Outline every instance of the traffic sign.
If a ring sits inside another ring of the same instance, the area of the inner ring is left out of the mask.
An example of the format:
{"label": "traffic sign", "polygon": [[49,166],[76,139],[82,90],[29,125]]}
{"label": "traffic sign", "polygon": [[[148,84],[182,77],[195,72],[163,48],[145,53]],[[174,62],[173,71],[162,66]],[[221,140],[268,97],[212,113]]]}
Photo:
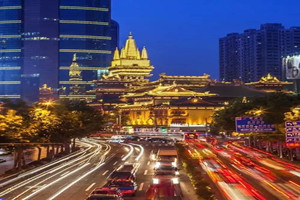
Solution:
{"label": "traffic sign", "polygon": [[285,122],[286,138],[286,146],[289,147],[300,147],[300,121],[287,121]]}
{"label": "traffic sign", "polygon": [[237,117],[235,118],[236,126],[236,132],[241,133],[248,133],[253,132],[257,133],[262,132],[272,132],[276,131],[276,129],[275,125],[267,123],[264,122],[262,117]]}

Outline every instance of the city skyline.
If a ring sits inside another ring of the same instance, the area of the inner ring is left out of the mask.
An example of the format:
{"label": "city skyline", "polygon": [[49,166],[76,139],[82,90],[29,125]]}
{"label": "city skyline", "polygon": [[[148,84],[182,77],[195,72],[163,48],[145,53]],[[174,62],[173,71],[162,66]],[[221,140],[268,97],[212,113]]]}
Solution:
{"label": "city skyline", "polygon": [[[246,29],[258,29],[262,23],[282,23],[284,27],[300,26],[297,6],[300,2],[294,0],[287,3],[283,1],[274,2],[267,0],[262,6],[258,0],[248,2],[222,1],[217,2],[189,1],[189,4],[180,4],[180,1],[175,1],[166,0],[162,2],[155,0],[150,3],[142,1],[138,2],[131,0],[125,2],[117,1],[112,1],[112,16],[120,25],[120,44],[122,45],[129,32],[133,32],[134,36],[139,41],[138,46],[146,46],[149,51],[149,55],[155,67],[154,73],[154,77],[161,73],[165,72],[172,75],[190,75],[195,74],[200,75],[205,73],[211,74],[214,79],[219,77],[218,39],[230,33],[239,33]],[[181,52],[179,56],[178,52]]]}

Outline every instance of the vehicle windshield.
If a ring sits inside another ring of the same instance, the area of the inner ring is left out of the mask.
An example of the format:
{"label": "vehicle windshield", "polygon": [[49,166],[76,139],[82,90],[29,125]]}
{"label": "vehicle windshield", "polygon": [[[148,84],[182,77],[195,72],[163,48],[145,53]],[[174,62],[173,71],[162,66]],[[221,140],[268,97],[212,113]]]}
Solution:
{"label": "vehicle windshield", "polygon": [[175,175],[174,171],[157,171],[156,170],[155,175]]}
{"label": "vehicle windshield", "polygon": [[117,200],[117,198],[116,197],[112,197],[98,196],[92,196],[94,197],[90,197],[86,200]]}
{"label": "vehicle windshield", "polygon": [[118,192],[114,190],[100,190],[98,191],[93,191],[92,194],[115,194]]}
{"label": "vehicle windshield", "polygon": [[111,182],[110,186],[115,186],[113,185],[122,186],[133,186],[133,183],[130,181],[114,181],[112,182]]}

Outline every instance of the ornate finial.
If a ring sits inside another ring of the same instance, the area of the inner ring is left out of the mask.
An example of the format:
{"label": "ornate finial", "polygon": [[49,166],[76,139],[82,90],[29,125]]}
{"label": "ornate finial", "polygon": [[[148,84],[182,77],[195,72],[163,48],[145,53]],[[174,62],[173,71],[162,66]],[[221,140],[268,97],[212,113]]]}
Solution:
{"label": "ornate finial", "polygon": [[133,37],[132,32],[129,32],[129,39],[132,39]]}
{"label": "ornate finial", "polygon": [[77,56],[75,52],[73,55],[73,62],[76,62],[77,60]]}
{"label": "ornate finial", "polygon": [[138,48],[137,49],[137,57],[136,57],[138,60],[141,59],[140,52]]}
{"label": "ornate finial", "polygon": [[148,55],[147,51],[145,47],[143,47],[142,52],[141,58],[147,60],[148,59]]}
{"label": "ornate finial", "polygon": [[120,58],[120,54],[118,49],[117,47],[114,53],[113,60],[119,60]]}

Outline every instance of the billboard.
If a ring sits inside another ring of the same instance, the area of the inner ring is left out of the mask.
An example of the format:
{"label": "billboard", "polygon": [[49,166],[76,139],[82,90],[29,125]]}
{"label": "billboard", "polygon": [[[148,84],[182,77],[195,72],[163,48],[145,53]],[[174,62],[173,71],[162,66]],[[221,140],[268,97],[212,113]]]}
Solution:
{"label": "billboard", "polygon": [[237,117],[235,118],[236,128],[236,132],[241,133],[248,133],[253,132],[257,133],[262,132],[272,132],[276,131],[275,125],[266,123],[264,122],[262,117]]}
{"label": "billboard", "polygon": [[300,55],[296,55],[292,56],[287,56],[287,57],[283,59],[283,65],[284,71],[286,75],[286,78],[291,80],[296,79],[300,79]]}
{"label": "billboard", "polygon": [[300,121],[287,121],[286,123],[285,121],[286,138],[286,146],[289,147],[300,147]]}

